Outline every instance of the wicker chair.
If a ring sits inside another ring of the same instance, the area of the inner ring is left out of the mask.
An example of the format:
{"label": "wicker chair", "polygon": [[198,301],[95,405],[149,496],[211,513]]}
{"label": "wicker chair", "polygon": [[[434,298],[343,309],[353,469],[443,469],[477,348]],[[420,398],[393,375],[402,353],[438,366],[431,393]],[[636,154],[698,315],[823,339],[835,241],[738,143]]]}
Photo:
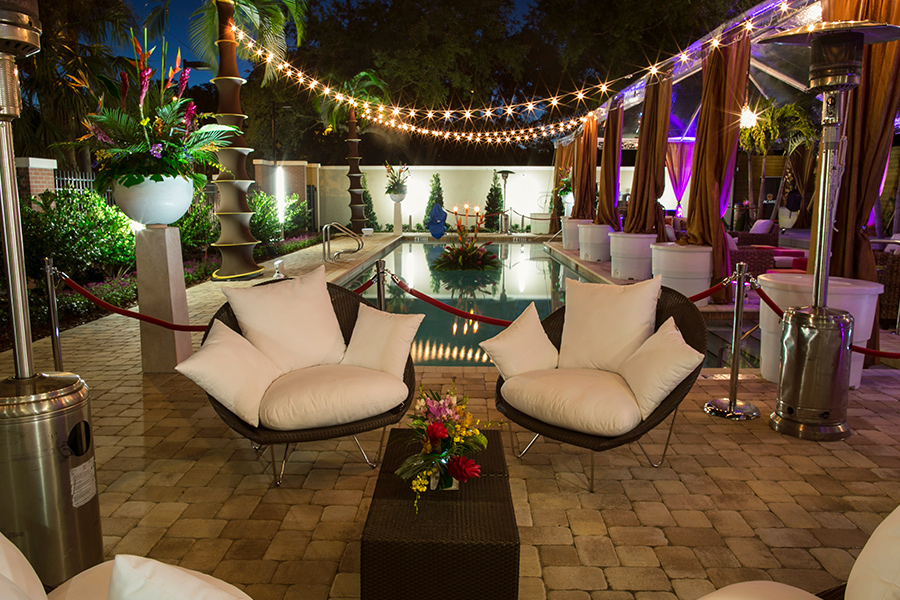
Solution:
{"label": "wicker chair", "polygon": [[771,232],[767,233],[733,232],[738,246],[743,246],[764,245],[778,247],[779,234],[778,229],[774,228]]}
{"label": "wicker chair", "polygon": [[874,251],[878,282],[884,285],[884,291],[879,300],[879,318],[882,328],[894,329],[898,322],[898,307],[900,307],[900,253],[896,253],[880,251]]}
{"label": "wicker chair", "polygon": [[[403,380],[408,389],[408,395],[404,402],[388,411],[359,421],[333,426],[309,429],[284,431],[270,429],[263,426],[254,427],[240,419],[213,397],[208,395],[210,401],[218,416],[233,430],[250,441],[260,455],[266,446],[270,447],[273,473],[276,487],[281,484],[285,465],[292,446],[298,443],[353,436],[368,466],[375,468],[382,449],[388,425],[398,422],[405,414],[411,405],[415,390],[415,372],[412,358],[408,357]],[[329,283],[327,287],[341,330],[345,343],[349,343],[360,304],[371,304],[359,295],[342,287]],[[355,434],[384,427],[377,455],[370,460]],[[219,320],[238,333],[242,333],[231,306],[226,302],[215,314],[207,327],[203,340],[208,336],[214,320]],[[286,444],[281,467],[277,470],[274,448],[275,444]],[[283,280],[272,280],[259,285],[277,284]]]}
{"label": "wicker chair", "polygon": [[[539,420],[518,410],[507,402],[502,395],[503,378],[499,376],[495,391],[495,400],[498,410],[510,420],[535,433],[534,437],[520,453],[510,427],[510,439],[513,453],[520,459],[540,435],[562,442],[590,449],[591,455],[590,492],[594,491],[594,453],[607,450],[637,441],[651,465],[657,467],[664,461],[668,447],[677,409],[692,387],[701,371],[702,364],[681,382],[646,419],[629,432],[615,437],[604,437],[562,428]],[[707,345],[707,330],[704,319],[696,306],[680,293],[667,287],[662,287],[657,306],[655,330],[659,328],[669,317],[673,317],[686,342],[696,350],[705,354]],[[654,462],[640,443],[640,438],[665,420],[671,414],[672,416],[670,427],[660,460]],[[542,325],[552,343],[559,349],[561,340],[566,308],[562,307],[544,319]]]}
{"label": "wicker chair", "polygon": [[770,248],[761,248],[743,247],[739,246],[737,250],[729,250],[729,273],[733,273],[738,262],[745,262],[748,266],[748,273],[754,277],[764,274],[770,269],[775,268],[774,250]]}

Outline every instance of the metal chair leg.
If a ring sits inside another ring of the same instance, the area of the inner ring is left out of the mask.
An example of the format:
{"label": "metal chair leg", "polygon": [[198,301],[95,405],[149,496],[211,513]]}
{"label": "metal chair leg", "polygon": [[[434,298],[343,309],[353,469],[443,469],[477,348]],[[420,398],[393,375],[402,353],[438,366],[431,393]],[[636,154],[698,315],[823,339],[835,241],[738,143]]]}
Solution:
{"label": "metal chair leg", "polygon": [[287,459],[289,455],[291,444],[285,444],[285,450],[280,470],[277,469],[274,448],[274,443],[270,447],[271,460],[274,479],[274,486],[279,488],[283,480],[283,476]]}
{"label": "metal chair leg", "polygon": [[378,461],[381,456],[382,450],[387,433],[387,427],[384,426],[377,453],[375,456],[374,461],[369,459],[369,458],[362,446],[356,435],[352,435],[366,463],[373,469],[378,466]]}
{"label": "metal chair leg", "polygon": [[675,419],[677,415],[678,409],[676,408],[673,412],[670,424],[662,454],[658,462],[654,462],[649,456],[646,450],[638,439],[637,442],[651,466],[658,468],[664,461],[666,456],[674,426]]}
{"label": "metal chair leg", "polygon": [[512,431],[511,423],[507,422],[509,433],[511,450],[516,458],[521,458],[531,447],[535,442],[540,435],[541,434],[535,434],[534,438],[533,438],[520,453],[518,450],[519,446]]}

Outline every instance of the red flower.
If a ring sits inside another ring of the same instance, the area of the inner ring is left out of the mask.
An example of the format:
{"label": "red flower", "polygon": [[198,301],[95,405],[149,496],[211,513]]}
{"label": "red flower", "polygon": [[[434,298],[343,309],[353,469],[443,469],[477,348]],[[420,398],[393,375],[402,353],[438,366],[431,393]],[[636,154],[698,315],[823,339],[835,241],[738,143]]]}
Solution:
{"label": "red flower", "polygon": [[455,456],[450,458],[447,464],[447,468],[450,475],[455,479],[465,484],[468,479],[475,478],[480,476],[480,466],[471,459],[460,456]]}
{"label": "red flower", "polygon": [[443,423],[439,423],[435,422],[428,425],[426,432],[427,437],[433,442],[444,439],[449,437],[446,427]]}

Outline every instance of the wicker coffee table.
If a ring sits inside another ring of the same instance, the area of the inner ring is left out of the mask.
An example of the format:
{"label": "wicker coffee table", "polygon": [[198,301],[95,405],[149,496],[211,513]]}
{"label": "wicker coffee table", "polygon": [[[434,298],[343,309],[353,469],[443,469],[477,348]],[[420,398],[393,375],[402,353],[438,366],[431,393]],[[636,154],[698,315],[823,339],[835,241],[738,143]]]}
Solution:
{"label": "wicker coffee table", "polygon": [[361,600],[373,600],[489,598],[493,600],[517,600],[518,594],[519,541],[501,438],[499,431],[485,431],[489,446],[485,451],[472,456],[481,466],[482,476],[462,484],[457,491],[429,491],[420,496],[418,515],[413,507],[414,495],[407,483],[393,473],[402,461],[418,448],[409,430],[399,429],[391,431],[361,540]]}

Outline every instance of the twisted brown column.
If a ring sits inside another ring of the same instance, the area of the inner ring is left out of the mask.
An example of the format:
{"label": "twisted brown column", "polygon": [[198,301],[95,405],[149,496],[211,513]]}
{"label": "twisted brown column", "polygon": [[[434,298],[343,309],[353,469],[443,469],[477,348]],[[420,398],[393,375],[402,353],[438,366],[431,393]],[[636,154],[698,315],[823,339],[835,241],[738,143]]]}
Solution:
{"label": "twisted brown column", "polygon": [[359,155],[359,141],[357,131],[357,125],[355,113],[355,107],[351,105],[349,110],[348,123],[349,133],[347,141],[348,145],[348,158],[349,168],[348,177],[350,181],[350,186],[348,190],[350,194],[351,227],[354,232],[361,235],[362,229],[366,226],[365,205],[363,196],[362,173],[359,167],[361,159]]}
{"label": "twisted brown column", "polygon": [[[220,197],[217,212],[221,227],[220,238],[212,245],[220,251],[223,265],[211,276],[215,280],[228,280],[253,278],[260,275],[264,269],[253,260],[253,249],[258,242],[250,233],[249,224],[253,213],[246,202],[247,191],[253,182],[246,173],[245,158],[254,149],[246,147],[242,131],[231,135],[229,146],[217,151],[218,162],[226,169],[215,178]],[[232,28],[234,21],[234,5],[232,0],[216,0],[219,28],[217,44],[219,55],[219,70],[213,81],[217,88],[219,96],[217,122],[224,125],[232,125],[242,130],[245,115],[241,113],[240,90],[245,80],[239,77],[236,58],[237,43]]]}

